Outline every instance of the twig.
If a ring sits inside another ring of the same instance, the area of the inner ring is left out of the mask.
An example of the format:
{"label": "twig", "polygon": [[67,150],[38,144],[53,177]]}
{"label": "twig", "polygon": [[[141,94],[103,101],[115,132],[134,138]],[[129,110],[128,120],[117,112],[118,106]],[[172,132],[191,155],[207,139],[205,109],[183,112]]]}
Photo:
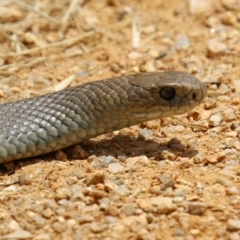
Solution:
{"label": "twig", "polygon": [[66,22],[68,19],[71,13],[75,10],[77,5],[80,0],[72,0],[70,5],[62,19],[62,22]]}
{"label": "twig", "polygon": [[[44,46],[38,47],[32,49],[26,50],[20,53],[9,54],[3,55],[0,54],[0,57],[4,58],[13,57],[30,54],[40,51],[44,49],[52,48],[56,47],[65,46],[69,46],[74,44],[74,43],[79,41],[85,38],[89,37],[93,35],[97,32],[101,32],[102,30],[98,29],[100,30],[94,30],[86,33],[80,36],[76,37],[75,37],[58,42],[50,44]],[[109,29],[119,27],[124,27],[128,25],[131,21],[129,18],[123,21],[105,27],[105,29]]]}
{"label": "twig", "polygon": [[59,21],[51,17],[45,13],[39,10],[35,9],[34,8],[19,0],[13,0],[16,4],[20,5],[30,11],[34,11],[50,21],[57,23],[59,23]]}

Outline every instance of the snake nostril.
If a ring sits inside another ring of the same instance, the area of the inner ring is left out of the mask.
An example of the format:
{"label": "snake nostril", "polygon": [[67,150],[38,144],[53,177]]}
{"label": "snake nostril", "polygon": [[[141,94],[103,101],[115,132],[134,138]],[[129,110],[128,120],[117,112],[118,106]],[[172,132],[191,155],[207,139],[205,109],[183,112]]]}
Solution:
{"label": "snake nostril", "polygon": [[194,100],[196,100],[197,96],[198,95],[194,92],[193,91],[192,98]]}
{"label": "snake nostril", "polygon": [[175,90],[174,88],[166,87],[164,88],[162,88],[159,93],[160,97],[164,99],[165,100],[170,100],[174,98],[176,94]]}

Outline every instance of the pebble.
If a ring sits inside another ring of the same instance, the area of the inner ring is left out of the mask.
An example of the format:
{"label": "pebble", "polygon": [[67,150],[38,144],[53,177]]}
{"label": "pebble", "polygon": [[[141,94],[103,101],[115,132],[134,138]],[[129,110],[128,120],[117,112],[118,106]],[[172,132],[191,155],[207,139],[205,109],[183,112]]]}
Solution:
{"label": "pebble", "polygon": [[95,222],[94,222],[90,224],[90,228],[93,233],[100,233],[105,230],[107,229],[107,225],[103,223]]}
{"label": "pebble", "polygon": [[223,0],[221,1],[224,6],[225,7],[229,10],[240,10],[240,7],[239,0]]}
{"label": "pebble", "polygon": [[189,5],[189,9],[190,13],[194,15],[210,11],[214,10],[213,9],[213,1],[211,0],[200,0],[202,1],[196,0],[188,0]]}
{"label": "pebble", "polygon": [[224,121],[229,122],[231,122],[237,119],[236,118],[235,112],[237,112],[233,109],[226,109],[224,112]]}
{"label": "pebble", "polygon": [[187,210],[186,210],[189,214],[196,215],[201,215],[199,216],[203,215],[206,209],[206,205],[204,203],[198,202],[189,202],[186,204]]}
{"label": "pebble", "polygon": [[142,70],[146,71],[147,72],[152,72],[156,71],[156,69],[154,61],[153,60],[151,61],[147,61],[144,66]]}
{"label": "pebble", "polygon": [[136,207],[135,204],[131,203],[127,203],[123,205],[122,208],[123,213],[128,216],[134,215],[136,211]]}
{"label": "pebble", "polygon": [[71,185],[75,184],[78,180],[78,178],[74,176],[70,176],[72,177],[68,177],[66,183],[67,181],[67,184]]}
{"label": "pebble", "polygon": [[54,214],[54,212],[49,208],[45,209],[42,213],[43,217],[44,217],[48,219],[50,219]]}
{"label": "pebble", "polygon": [[60,233],[64,232],[67,228],[67,226],[66,222],[56,222],[52,224],[52,227],[55,232]]}
{"label": "pebble", "polygon": [[119,65],[116,63],[112,63],[110,66],[110,70],[114,72],[115,73],[119,73],[121,69]]}
{"label": "pebble", "polygon": [[147,140],[153,136],[153,131],[149,129],[145,128],[144,129],[140,129],[138,135],[139,133],[139,137],[143,137],[142,138]]}
{"label": "pebble", "polygon": [[161,151],[160,156],[160,160],[164,160],[169,159],[167,160],[173,161],[178,157],[169,149],[170,150],[165,150]]}
{"label": "pebble", "polygon": [[110,163],[108,167],[108,171],[111,173],[118,173],[126,171],[125,170],[125,168],[119,163]]}
{"label": "pebble", "polygon": [[227,224],[227,226],[228,230],[233,231],[240,230],[240,220],[238,219],[228,219]]}
{"label": "pebble", "polygon": [[88,186],[91,185],[95,185],[100,183],[104,183],[105,179],[105,175],[104,172],[97,171],[99,172],[95,172],[95,173],[90,175],[87,179],[86,182]]}
{"label": "pebble", "polygon": [[174,202],[173,204],[173,199],[169,197],[165,197],[159,196],[160,197],[155,197],[150,200],[150,202],[152,206],[156,207],[156,212],[159,214],[168,214],[176,210],[177,208],[177,206]]}
{"label": "pebble", "polygon": [[194,156],[194,162],[195,164],[199,164],[203,162],[205,158],[202,154],[198,153],[198,154]]}
{"label": "pebble", "polygon": [[105,167],[109,165],[111,163],[117,163],[118,161],[119,160],[112,156],[100,156],[98,157],[94,156],[93,159],[92,163],[91,161],[91,166],[95,168],[100,167]]}
{"label": "pebble", "polygon": [[235,15],[234,16],[233,12],[229,11],[227,11],[223,13],[220,18],[222,23],[228,25],[235,25],[237,21],[237,19]]}
{"label": "pebble", "polygon": [[121,196],[124,196],[128,194],[129,192],[129,190],[127,189],[125,185],[121,185],[116,188],[114,190],[115,193]]}
{"label": "pebble", "polygon": [[216,107],[216,100],[213,98],[206,98],[205,102],[204,103],[204,107],[207,111],[208,110],[212,109]]}
{"label": "pebble", "polygon": [[190,45],[190,41],[188,37],[186,36],[180,36],[177,40],[177,41],[175,45],[176,49],[187,49]]}
{"label": "pebble", "polygon": [[21,174],[18,178],[19,184],[22,185],[30,185],[32,183],[32,179],[30,175],[28,174]]}
{"label": "pebble", "polygon": [[209,126],[211,127],[215,127],[220,125],[222,123],[223,119],[222,113],[220,112],[218,112],[210,116],[209,122]]}
{"label": "pebble", "polygon": [[21,229],[17,229],[17,230],[9,234],[5,235],[0,238],[4,239],[33,239],[33,235],[29,232]]}
{"label": "pebble", "polygon": [[89,157],[89,153],[85,150],[79,145],[75,145],[73,148],[72,153],[72,155],[71,153],[73,159],[85,159]]}
{"label": "pebble", "polygon": [[69,199],[71,197],[72,193],[70,189],[68,188],[70,187],[64,187],[62,188],[58,188],[55,193],[55,199],[61,200],[59,199]]}
{"label": "pebble", "polygon": [[166,189],[174,186],[175,182],[173,179],[166,174],[163,174],[159,179],[161,183],[161,189],[164,190]]}
{"label": "pebble", "polygon": [[230,195],[238,195],[239,193],[239,189],[233,186],[229,186],[227,189],[227,194]]}
{"label": "pebble", "polygon": [[177,206],[174,202],[173,204],[172,198],[164,197],[158,196],[160,197],[150,198],[148,200],[142,199],[138,199],[137,202],[138,206],[146,212],[151,212],[161,214],[167,214],[172,212],[176,210]]}
{"label": "pebble", "polygon": [[210,57],[213,57],[217,55],[222,54],[227,50],[227,45],[219,40],[220,39],[214,38],[212,39],[211,39],[207,42],[207,46],[208,54]]}

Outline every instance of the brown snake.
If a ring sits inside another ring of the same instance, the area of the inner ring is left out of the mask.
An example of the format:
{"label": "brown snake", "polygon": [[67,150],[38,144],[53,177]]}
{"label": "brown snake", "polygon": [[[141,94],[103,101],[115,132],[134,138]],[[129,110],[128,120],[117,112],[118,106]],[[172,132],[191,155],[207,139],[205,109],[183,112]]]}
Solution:
{"label": "brown snake", "polygon": [[185,73],[173,71],[165,72],[142,73],[112,78],[88,83],[57,92],[23,100],[0,105],[0,163],[4,163],[13,160],[30,157],[43,154],[73,145],[87,139],[116,130],[150,120],[181,114],[189,111],[203,101],[207,94],[207,90],[204,84],[195,78]]}

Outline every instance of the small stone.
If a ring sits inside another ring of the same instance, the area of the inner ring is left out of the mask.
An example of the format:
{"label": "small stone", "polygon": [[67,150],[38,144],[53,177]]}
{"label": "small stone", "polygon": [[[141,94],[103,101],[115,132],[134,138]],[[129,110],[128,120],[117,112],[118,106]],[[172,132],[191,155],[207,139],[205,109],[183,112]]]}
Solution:
{"label": "small stone", "polygon": [[17,230],[9,234],[2,236],[0,237],[3,239],[32,239],[33,237],[33,235],[29,232],[21,229],[17,229]]}
{"label": "small stone", "polygon": [[168,188],[174,187],[175,182],[172,178],[165,174],[163,174],[159,179],[162,184],[161,187],[162,190],[166,190]]}
{"label": "small stone", "polygon": [[219,94],[224,96],[225,97],[230,97],[226,95],[229,94],[231,90],[230,89],[226,84],[221,84],[218,90],[218,92]]}
{"label": "small stone", "polygon": [[139,158],[137,157],[133,157],[131,158],[127,158],[126,161],[126,166],[127,168],[131,168],[138,162]]}
{"label": "small stone", "polygon": [[119,73],[121,69],[120,70],[120,66],[116,63],[112,63],[110,66],[111,71],[113,71],[115,73]]}
{"label": "small stone", "polygon": [[194,163],[197,164],[202,163],[203,162],[205,158],[202,154],[198,153],[198,154],[194,156]]}
{"label": "small stone", "polygon": [[147,61],[144,66],[144,70],[147,72],[152,72],[156,71],[155,65],[153,60],[151,61]]}
{"label": "small stone", "polygon": [[210,39],[207,44],[208,55],[211,57],[213,57],[220,54],[224,53],[227,49],[227,47],[225,43],[219,42],[221,41],[216,38],[212,38],[214,39]]}
{"label": "small stone", "polygon": [[240,103],[240,99],[238,97],[234,97],[232,100],[232,102],[234,105],[238,105]]}
{"label": "small stone", "polygon": [[104,183],[105,179],[105,174],[102,172],[95,172],[95,173],[88,177],[87,179],[87,183],[88,187],[90,185],[95,185],[100,183]]}
{"label": "small stone", "polygon": [[221,152],[219,153],[218,154],[216,160],[217,158],[217,162],[219,162],[226,158],[226,154]]}
{"label": "small stone", "polygon": [[153,136],[153,131],[149,129],[145,128],[144,129],[140,129],[139,132],[139,137],[143,139],[146,139],[147,140]]}
{"label": "small stone", "polygon": [[62,233],[67,229],[67,225],[66,222],[56,222],[52,224],[53,231],[54,230],[56,230],[54,231],[58,233]]}
{"label": "small stone", "polygon": [[218,177],[216,180],[216,182],[224,186],[228,187],[232,186],[232,181],[227,179],[223,177]]}
{"label": "small stone", "polygon": [[66,160],[67,158],[67,157],[66,153],[61,150],[59,150],[55,152],[55,159],[58,160]]}
{"label": "small stone", "polygon": [[226,111],[224,113],[224,121],[228,122],[232,122],[232,121],[236,120],[236,116],[234,110],[232,109],[226,109]]}
{"label": "small stone", "polygon": [[196,0],[188,0],[189,4],[189,9],[190,13],[196,15],[196,14],[200,14],[205,12],[212,11],[213,9],[213,5],[212,1],[208,0],[200,0],[202,1]]}
{"label": "small stone", "polygon": [[176,210],[177,208],[177,206],[174,202],[173,204],[173,199],[169,197],[163,197],[159,196],[151,199],[150,202],[153,207],[156,207],[156,212],[159,214],[168,214]]}
{"label": "small stone", "polygon": [[132,52],[128,54],[128,58],[133,60],[137,59],[142,58],[142,54],[138,52]]}
{"label": "small stone", "polygon": [[233,186],[229,186],[227,189],[227,194],[230,195],[238,195],[239,193],[239,192],[238,188],[237,188]]}
{"label": "small stone", "polygon": [[211,127],[215,127],[220,125],[223,120],[223,117],[221,113],[222,112],[218,112],[212,115],[211,116],[209,120],[209,124]]}
{"label": "small stone", "polygon": [[223,0],[221,1],[224,7],[225,7],[229,10],[240,10],[240,7],[239,0]]}
{"label": "small stone", "polygon": [[76,183],[78,179],[76,178],[78,177],[72,176],[70,177],[68,177],[67,180],[67,184],[72,185]]}
{"label": "small stone", "polygon": [[177,40],[177,41],[175,45],[176,49],[187,49],[190,45],[190,41],[188,37],[186,36],[180,36]]}
{"label": "small stone", "polygon": [[213,98],[206,98],[204,103],[204,107],[207,111],[208,110],[212,109],[216,107],[216,100]]}
{"label": "small stone", "polygon": [[94,222],[90,224],[90,228],[93,233],[100,233],[104,231],[106,228],[107,230],[107,225],[106,225],[102,223]]}
{"label": "small stone", "polygon": [[93,159],[92,163],[91,161],[91,166],[95,168],[98,167],[105,167],[109,165],[111,163],[117,163],[118,161],[119,160],[112,156],[100,156],[98,157],[94,156]]}
{"label": "small stone", "polygon": [[240,151],[240,141],[236,140],[234,142],[234,146],[236,150]]}
{"label": "small stone", "polygon": [[80,216],[78,216],[77,215],[76,220],[79,224],[83,224],[93,222],[94,221],[94,217],[86,213]]}
{"label": "small stone", "polygon": [[233,12],[229,11],[227,11],[223,13],[220,18],[223,24],[230,25],[235,25],[237,21],[237,19],[235,15],[234,16]]}
{"label": "small stone", "polygon": [[206,209],[206,205],[202,204],[204,203],[198,202],[188,202],[187,207],[187,211],[189,214],[196,215],[201,215],[199,216],[203,215]]}
{"label": "small stone", "polygon": [[219,23],[219,18],[214,16],[211,16],[207,18],[205,23],[206,25],[207,26],[211,28],[216,28],[216,27]]}
{"label": "small stone", "polygon": [[108,171],[111,173],[118,173],[126,171],[125,170],[125,168],[119,163],[110,163],[108,167]]}
{"label": "small stone", "polygon": [[171,161],[175,160],[177,157],[170,149],[168,150],[163,150],[160,155],[160,160],[166,160],[167,159]]}
{"label": "small stone", "polygon": [[89,153],[85,150],[79,145],[75,145],[73,148],[72,153],[72,155],[71,153],[73,159],[85,159],[89,157]]}
{"label": "small stone", "polygon": [[239,240],[240,238],[240,236],[238,232],[232,232],[229,234],[228,235],[229,240]]}
{"label": "small stone", "polygon": [[122,196],[124,196],[128,194],[129,192],[129,191],[126,187],[125,185],[120,185],[120,186],[114,189],[114,192],[119,195]]}
{"label": "small stone", "polygon": [[107,61],[109,58],[109,56],[107,52],[100,52],[97,57],[98,60],[101,61]]}
{"label": "small stone", "polygon": [[152,143],[146,143],[143,148],[146,153],[153,153],[157,151],[158,150],[158,146],[156,144]]}
{"label": "small stone", "polygon": [[122,206],[122,211],[123,211],[125,215],[130,216],[130,215],[134,215],[136,211],[135,205],[131,203],[127,203]]}
{"label": "small stone", "polygon": [[55,199],[59,200],[62,199],[68,199],[70,198],[72,194],[70,189],[68,187],[64,187],[62,188],[58,188],[56,191],[55,195]]}
{"label": "small stone", "polygon": [[20,185],[30,185],[32,182],[32,178],[29,176],[31,175],[23,174],[19,176],[18,179]]}
{"label": "small stone", "polygon": [[150,49],[148,53],[149,53],[149,55],[153,58],[157,58],[159,55],[159,51],[158,51],[154,49]]}
{"label": "small stone", "polygon": [[53,212],[50,208],[45,209],[42,213],[42,214],[45,218],[50,219],[50,217],[52,217],[54,213]]}
{"label": "small stone", "polygon": [[227,222],[227,226],[228,230],[233,231],[240,230],[240,220],[238,219],[229,219]]}
{"label": "small stone", "polygon": [[143,166],[148,166],[150,164],[150,160],[145,156],[141,156],[139,157],[134,157],[126,159],[126,167],[131,168],[137,163]]}

